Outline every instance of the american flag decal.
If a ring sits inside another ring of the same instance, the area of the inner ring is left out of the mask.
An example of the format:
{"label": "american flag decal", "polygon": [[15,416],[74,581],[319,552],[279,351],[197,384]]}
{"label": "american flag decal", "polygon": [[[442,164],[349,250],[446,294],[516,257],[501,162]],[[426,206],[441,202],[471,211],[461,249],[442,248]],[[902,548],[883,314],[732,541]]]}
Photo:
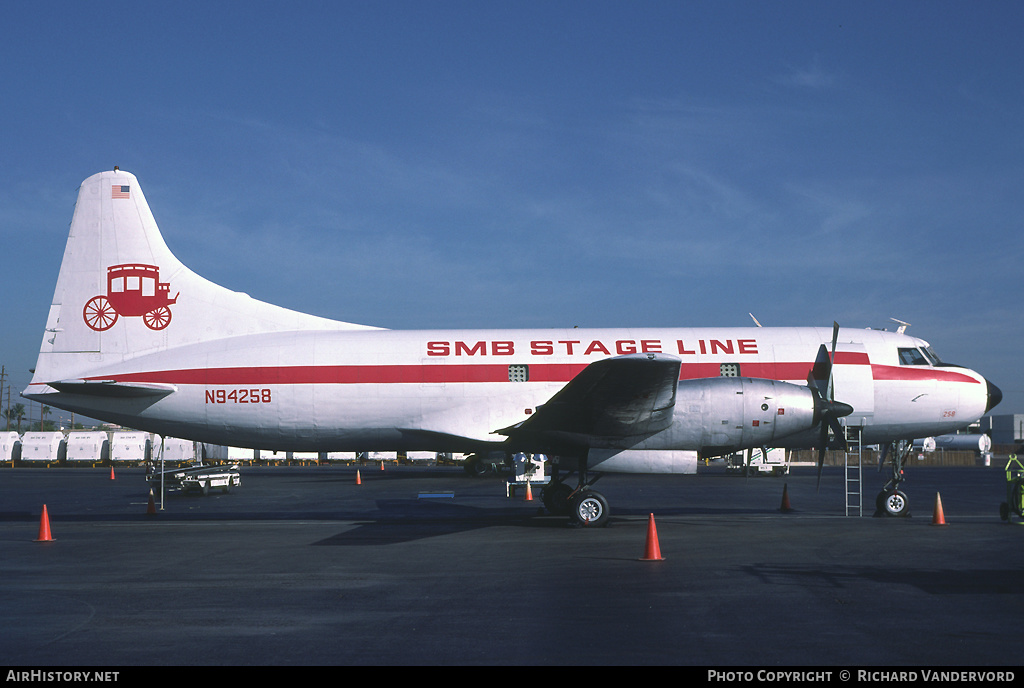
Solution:
{"label": "american flag decal", "polygon": [[113,185],[111,198],[116,199],[126,199],[130,198],[130,185]]}

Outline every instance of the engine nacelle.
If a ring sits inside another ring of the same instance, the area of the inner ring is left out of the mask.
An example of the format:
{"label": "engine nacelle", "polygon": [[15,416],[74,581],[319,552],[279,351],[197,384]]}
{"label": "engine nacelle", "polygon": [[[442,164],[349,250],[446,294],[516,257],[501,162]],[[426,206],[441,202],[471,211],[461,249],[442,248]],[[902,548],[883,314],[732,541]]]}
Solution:
{"label": "engine nacelle", "polygon": [[811,388],[773,380],[736,377],[722,377],[683,381],[678,384],[673,422],[669,431],[676,446],[687,446],[697,450],[704,456],[718,456],[750,448],[773,446],[782,438],[813,429],[820,420],[820,404]]}

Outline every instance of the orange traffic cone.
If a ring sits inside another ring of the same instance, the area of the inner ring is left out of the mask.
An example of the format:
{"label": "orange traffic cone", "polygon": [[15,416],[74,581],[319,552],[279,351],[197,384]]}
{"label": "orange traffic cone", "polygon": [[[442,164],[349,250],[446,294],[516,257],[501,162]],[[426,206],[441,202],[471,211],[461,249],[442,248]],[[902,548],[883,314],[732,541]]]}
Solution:
{"label": "orange traffic cone", "polygon": [[932,523],[934,525],[946,525],[940,496],[937,491]]}
{"label": "orange traffic cone", "polygon": [[149,494],[147,509],[147,515],[155,515],[156,511],[154,498],[154,494],[152,489],[150,489]]}
{"label": "orange traffic cone", "polygon": [[43,506],[39,530],[37,539],[35,541],[39,542],[48,541],[53,541],[51,534],[47,508],[45,504]]}
{"label": "orange traffic cone", "polygon": [[115,480],[115,477],[114,468],[112,464],[110,471],[110,480]]}
{"label": "orange traffic cone", "polygon": [[780,509],[784,513],[788,513],[794,510],[791,507],[788,495],[788,484],[784,484],[784,487]]}
{"label": "orange traffic cone", "polygon": [[654,516],[652,512],[649,516],[647,537],[644,556],[640,560],[644,561],[663,560],[660,550],[660,547],[655,524]]}
{"label": "orange traffic cone", "polygon": [[383,459],[382,461],[381,459],[380,466],[380,470],[383,471],[385,470],[384,463]]}
{"label": "orange traffic cone", "polygon": [[361,477],[360,472],[357,468],[356,483],[357,485],[361,485]]}
{"label": "orange traffic cone", "polygon": [[526,492],[525,501],[533,501],[532,491],[531,484],[528,480],[526,484],[527,487]]}

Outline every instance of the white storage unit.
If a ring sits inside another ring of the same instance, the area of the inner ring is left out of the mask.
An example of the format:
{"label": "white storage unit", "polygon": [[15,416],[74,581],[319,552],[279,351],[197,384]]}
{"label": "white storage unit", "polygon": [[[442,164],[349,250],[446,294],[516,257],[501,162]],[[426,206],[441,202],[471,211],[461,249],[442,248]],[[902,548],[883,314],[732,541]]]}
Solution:
{"label": "white storage unit", "polygon": [[366,452],[366,459],[372,462],[395,461],[397,460],[397,452]]}
{"label": "white storage unit", "polygon": [[57,463],[63,459],[66,448],[66,441],[62,432],[28,432],[22,437],[22,445],[21,462],[26,463]]}
{"label": "white storage unit", "polygon": [[[162,458],[165,463],[189,463],[195,460],[195,443],[191,441],[178,438],[164,437],[154,436],[153,441],[154,444],[152,453],[154,460]],[[164,456],[160,457],[161,445]]]}
{"label": "white storage unit", "polygon": [[110,463],[143,463],[150,458],[151,438],[149,433],[133,431],[119,431],[113,433],[110,442]]}
{"label": "white storage unit", "polygon": [[106,432],[98,431],[71,431],[67,437],[67,452],[66,457],[68,463],[83,463],[97,464],[107,460],[109,450],[109,440]]}
{"label": "white storage unit", "polygon": [[286,461],[288,453],[283,451],[261,450],[257,450],[257,459],[263,461]]}
{"label": "white storage unit", "polygon": [[336,461],[353,462],[356,460],[357,456],[356,452],[328,452],[325,458],[329,461]]}
{"label": "white storage unit", "polygon": [[435,461],[438,455],[434,452],[422,451],[408,451],[406,455],[407,460],[411,462],[424,461]]}
{"label": "white storage unit", "polygon": [[210,444],[203,444],[203,455],[207,461],[252,461],[260,458],[260,451],[249,448],[244,448]]}
{"label": "white storage unit", "polygon": [[20,459],[21,445],[21,439],[19,434],[14,431],[0,432],[0,462],[8,462],[15,461]]}

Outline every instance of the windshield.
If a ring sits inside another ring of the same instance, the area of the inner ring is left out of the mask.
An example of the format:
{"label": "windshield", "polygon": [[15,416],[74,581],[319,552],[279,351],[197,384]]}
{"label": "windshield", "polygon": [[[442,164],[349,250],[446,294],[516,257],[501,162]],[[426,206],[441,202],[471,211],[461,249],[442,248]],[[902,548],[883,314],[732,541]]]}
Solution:
{"label": "windshield", "polygon": [[901,365],[923,365],[938,366],[943,364],[930,346],[924,346],[920,348],[912,347],[898,349],[900,361]]}
{"label": "windshield", "polygon": [[922,350],[931,363],[933,365],[937,366],[942,364],[941,360],[930,346],[925,346]]}
{"label": "windshield", "polygon": [[930,365],[930,362],[920,350],[916,348],[898,348],[900,363],[903,365]]}

